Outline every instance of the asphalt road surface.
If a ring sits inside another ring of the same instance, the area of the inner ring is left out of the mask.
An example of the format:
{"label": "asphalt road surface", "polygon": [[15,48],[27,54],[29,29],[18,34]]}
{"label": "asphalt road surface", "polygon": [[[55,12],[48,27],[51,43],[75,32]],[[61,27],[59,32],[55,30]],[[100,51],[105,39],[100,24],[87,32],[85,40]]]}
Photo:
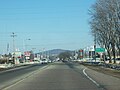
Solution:
{"label": "asphalt road surface", "polygon": [[[2,78],[1,78],[4,82],[8,79],[10,81],[11,80],[11,84],[1,89],[2,90],[105,90],[101,87],[99,87],[96,85],[86,77],[83,73],[83,68],[82,68],[78,70],[74,67],[77,65],[69,63],[58,62],[45,66],[36,66],[18,71],[14,72],[12,72],[4,74],[6,76],[2,76]],[[17,77],[23,76],[26,78],[23,78],[13,83],[12,84],[12,80],[14,76],[15,76],[18,75]],[[35,71],[30,74],[29,74],[25,77],[24,75],[20,74],[21,73],[26,74],[22,72],[24,72],[28,73],[27,71],[33,71],[33,70]],[[9,78],[13,77],[10,80]],[[7,79],[2,79],[3,78],[7,78]],[[0,83],[2,82],[0,79]],[[1,73],[0,76],[1,77]],[[4,84],[3,82],[2,84]],[[11,74],[12,73],[14,74]]]}
{"label": "asphalt road surface", "polygon": [[29,77],[27,76],[33,73],[40,68],[44,67],[46,65],[35,64],[33,65],[22,66],[20,67],[14,68],[4,71],[0,71],[0,90],[1,90],[1,88],[11,85],[14,83],[15,83],[24,78]]}

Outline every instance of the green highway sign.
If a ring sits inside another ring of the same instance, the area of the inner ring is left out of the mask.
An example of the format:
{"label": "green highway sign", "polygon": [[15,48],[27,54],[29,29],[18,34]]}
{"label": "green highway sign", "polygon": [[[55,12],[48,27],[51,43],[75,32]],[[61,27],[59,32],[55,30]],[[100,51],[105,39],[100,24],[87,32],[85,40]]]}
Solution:
{"label": "green highway sign", "polygon": [[105,48],[96,48],[95,51],[98,52],[105,52]]}

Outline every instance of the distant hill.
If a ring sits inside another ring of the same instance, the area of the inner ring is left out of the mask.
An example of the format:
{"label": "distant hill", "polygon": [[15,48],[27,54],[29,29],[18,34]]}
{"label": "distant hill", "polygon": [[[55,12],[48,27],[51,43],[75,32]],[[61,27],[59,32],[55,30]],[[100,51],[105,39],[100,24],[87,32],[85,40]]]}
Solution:
{"label": "distant hill", "polygon": [[72,52],[69,50],[58,49],[55,49],[47,51],[51,54],[59,54],[63,52]]}
{"label": "distant hill", "polygon": [[46,51],[42,52],[50,55],[57,55],[63,52],[73,52],[69,50],[58,49],[54,49],[52,50],[51,50]]}

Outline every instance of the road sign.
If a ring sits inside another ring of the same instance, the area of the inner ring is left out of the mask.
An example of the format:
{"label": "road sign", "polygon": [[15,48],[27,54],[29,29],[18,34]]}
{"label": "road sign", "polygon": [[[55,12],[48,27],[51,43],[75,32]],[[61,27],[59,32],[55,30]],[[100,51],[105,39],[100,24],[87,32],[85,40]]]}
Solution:
{"label": "road sign", "polygon": [[98,52],[105,52],[105,48],[96,48],[95,51]]}

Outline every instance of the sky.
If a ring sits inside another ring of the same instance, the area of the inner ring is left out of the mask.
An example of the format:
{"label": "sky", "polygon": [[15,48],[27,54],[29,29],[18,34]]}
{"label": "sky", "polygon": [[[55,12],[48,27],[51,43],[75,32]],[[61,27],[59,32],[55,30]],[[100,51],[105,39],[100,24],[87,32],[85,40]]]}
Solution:
{"label": "sky", "polygon": [[0,53],[5,53],[8,49],[10,53],[13,49],[13,38],[11,37],[12,33],[13,32],[14,32],[16,36],[14,37],[15,41],[15,48],[16,48],[22,51],[26,50],[30,50],[35,49],[33,50],[39,51],[43,49],[47,50],[56,49],[61,49],[74,50],[84,48],[93,45],[93,38],[90,32],[90,27],[89,22],[90,18],[89,11],[88,11],[91,7],[91,5],[95,3],[95,0],[0,0]]}

